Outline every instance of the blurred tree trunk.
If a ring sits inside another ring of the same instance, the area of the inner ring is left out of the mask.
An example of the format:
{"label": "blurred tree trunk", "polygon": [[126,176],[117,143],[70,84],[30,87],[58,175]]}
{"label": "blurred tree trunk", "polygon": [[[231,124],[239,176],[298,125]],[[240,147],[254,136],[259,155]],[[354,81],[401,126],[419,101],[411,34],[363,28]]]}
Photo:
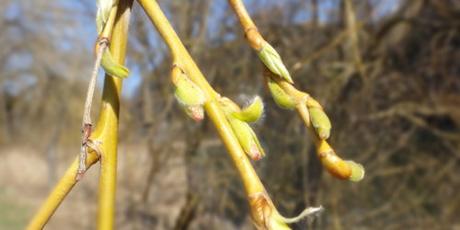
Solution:
{"label": "blurred tree trunk", "polygon": [[[318,202],[318,194],[320,190],[320,186],[322,181],[323,169],[321,164],[317,156],[315,146],[311,146],[304,149],[301,153],[301,167],[298,168],[297,178],[302,180],[301,186],[304,194],[303,201],[298,203],[295,208],[295,213],[300,213],[306,207],[323,205]],[[320,218],[314,218],[312,222],[308,222],[308,229],[318,229]]]}
{"label": "blurred tree trunk", "polygon": [[199,127],[194,128],[187,125],[187,132],[186,141],[185,160],[187,183],[186,202],[182,208],[179,215],[174,228],[176,230],[183,230],[187,229],[195,216],[199,203],[201,198],[199,192],[201,182],[194,172],[194,167],[193,163],[196,158],[204,134],[207,130],[207,124],[208,119],[206,119],[200,123]]}
{"label": "blurred tree trunk", "polygon": [[312,20],[312,24],[313,28],[317,28],[319,23],[319,17],[318,0],[311,0],[311,10]]}
{"label": "blurred tree trunk", "polygon": [[3,86],[3,80],[0,80],[0,143],[5,142],[9,142],[10,140],[9,126],[6,102],[5,97],[6,99],[6,93]]}
{"label": "blurred tree trunk", "polygon": [[45,148],[45,153],[47,161],[48,175],[48,185],[50,189],[53,188],[54,185],[56,181],[57,171],[57,166],[56,162],[57,162],[56,150],[58,146],[58,142],[62,132],[63,125],[65,121],[66,116],[63,116],[65,112],[65,103],[61,103],[61,105],[59,109],[57,114],[60,114],[57,116],[61,116],[64,118],[62,119],[55,119],[58,121],[54,124],[56,125],[46,147]]}
{"label": "blurred tree trunk", "polygon": [[[207,123],[208,119],[206,119],[200,123],[198,127],[187,125],[186,128],[186,137],[185,162],[187,182],[186,202],[182,208],[174,227],[175,230],[183,230],[188,229],[194,218],[200,201],[200,187],[201,181],[198,179],[194,169],[194,163],[204,134],[207,130]],[[188,1],[185,8],[183,1],[179,5],[179,10],[181,13],[179,16],[179,21],[180,28],[179,33],[186,47],[191,53],[193,55],[201,56],[204,50],[202,48],[207,39],[208,19],[211,3],[210,5],[211,0]]]}
{"label": "blurred tree trunk", "polygon": [[147,179],[145,185],[141,198],[141,204],[145,204],[148,203],[149,196],[151,187],[153,183],[155,176],[160,169],[163,161],[162,157],[165,147],[161,146],[155,145],[156,129],[157,124],[154,119],[153,106],[155,102],[151,87],[152,83],[151,75],[156,75],[153,71],[151,74],[146,74],[143,80],[142,89],[142,106],[141,104],[142,110],[143,130],[145,133],[145,139],[144,139],[148,154],[151,157],[149,170],[147,175]]}

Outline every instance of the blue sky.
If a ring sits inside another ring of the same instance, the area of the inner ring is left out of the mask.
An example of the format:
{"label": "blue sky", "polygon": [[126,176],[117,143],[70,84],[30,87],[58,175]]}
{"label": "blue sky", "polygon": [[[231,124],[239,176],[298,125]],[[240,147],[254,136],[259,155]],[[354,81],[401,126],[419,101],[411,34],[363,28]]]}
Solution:
{"label": "blue sky", "polygon": [[[68,17],[80,16],[75,20],[76,25],[63,31],[53,31],[53,32],[63,34],[64,37],[69,36],[79,37],[83,42],[88,54],[93,58],[92,53],[93,47],[97,34],[95,29],[94,20],[90,15],[94,15],[96,7],[96,1],[77,1],[57,0],[55,3],[74,12],[76,14],[68,14]],[[128,56],[128,67],[131,72],[130,76],[124,81],[123,88],[123,96],[130,97],[134,95],[142,82],[142,78],[140,75],[139,67],[130,62]],[[228,6],[226,0],[212,1],[212,12],[210,15],[214,20],[209,20],[210,22],[208,31],[212,31],[223,23],[222,16]],[[372,2],[378,6],[375,13],[375,17],[381,17],[390,13],[394,12],[397,8],[399,0],[389,0],[381,1],[377,0]],[[327,21],[328,13],[333,9],[337,7],[339,0],[331,0],[329,1],[319,1],[319,15],[321,21]],[[257,6],[267,7],[275,5],[280,5],[284,1],[268,0],[245,0],[251,14],[259,7],[250,7]],[[6,10],[4,17],[9,18],[14,18],[21,14],[21,9],[17,5],[13,3]],[[24,62],[31,61],[26,58],[17,55],[10,58],[11,66],[14,66],[16,62],[24,66]],[[57,48],[64,50],[70,50],[75,48],[73,44],[62,41],[53,45]],[[295,18],[300,22],[302,22],[310,19],[309,10],[304,10]],[[102,87],[103,76],[102,78],[103,71],[99,71],[98,86]],[[51,17],[49,22],[51,26],[50,30],[53,30],[52,24],[57,22],[52,20],[58,20]],[[152,39],[159,39],[159,36],[152,36]],[[137,7],[135,13],[141,10]],[[233,39],[232,35],[227,39]],[[153,25],[150,29],[154,31]],[[159,56],[157,61],[162,59]],[[93,66],[88,66],[89,70]],[[157,44],[157,41],[152,42]],[[168,15],[171,17],[174,15]],[[210,36],[212,40],[211,32]]]}

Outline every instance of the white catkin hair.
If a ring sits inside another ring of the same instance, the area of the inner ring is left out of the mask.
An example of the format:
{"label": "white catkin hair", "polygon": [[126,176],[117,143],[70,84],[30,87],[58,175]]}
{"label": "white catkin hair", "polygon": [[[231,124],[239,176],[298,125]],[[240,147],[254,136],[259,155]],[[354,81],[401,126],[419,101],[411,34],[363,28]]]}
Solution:
{"label": "white catkin hair", "polygon": [[323,207],[321,206],[317,207],[309,207],[305,209],[297,216],[291,218],[287,218],[282,216],[284,222],[289,224],[299,222],[299,221],[312,215],[316,215],[317,214],[323,210]]}
{"label": "white catkin hair", "polygon": [[263,125],[266,118],[266,108],[265,103],[262,97],[258,95],[239,94],[237,99],[238,101],[243,103],[239,103],[242,105],[241,108],[244,108],[248,106],[253,102],[256,97],[260,97],[263,103],[264,109],[264,111],[261,116],[256,122],[252,123],[252,126],[256,126]]}

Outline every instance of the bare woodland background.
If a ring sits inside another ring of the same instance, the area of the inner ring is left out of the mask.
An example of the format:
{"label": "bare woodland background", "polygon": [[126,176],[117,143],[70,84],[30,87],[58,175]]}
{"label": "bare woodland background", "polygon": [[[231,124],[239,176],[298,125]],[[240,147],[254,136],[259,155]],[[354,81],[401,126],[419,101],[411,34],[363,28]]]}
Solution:
{"label": "bare woodland background", "polygon": [[[306,90],[320,100],[334,123],[331,142],[342,156],[363,163],[367,171],[366,178],[357,184],[333,179],[319,165],[307,132],[295,113],[277,108],[263,84],[260,61],[244,40],[241,29],[235,23],[235,18],[225,0],[164,1],[160,3],[177,31],[211,83],[222,94],[243,102],[253,95],[260,94],[266,103],[267,110],[264,120],[255,128],[269,155],[254,165],[283,215],[293,215],[306,206],[322,204],[326,210],[313,221],[304,221],[293,226],[298,229],[460,229],[460,106],[460,2],[456,0],[395,0],[389,1],[367,0],[353,1],[359,30],[348,31],[345,24],[346,11],[342,0],[259,0],[245,1],[262,33],[281,54],[300,89]],[[92,45],[96,36],[93,22],[95,7],[94,1],[0,0],[0,229],[22,229],[69,163],[78,155],[80,127],[84,96],[93,58]],[[212,125],[207,121],[197,124],[186,117],[174,100],[168,75],[170,60],[168,51],[140,8],[135,3],[129,39],[128,66],[133,73],[126,84],[122,106],[117,199],[117,229],[252,229],[241,183]],[[98,169],[96,165],[75,188],[49,223],[48,229],[95,229]],[[353,34],[359,37],[359,56],[354,55]]]}

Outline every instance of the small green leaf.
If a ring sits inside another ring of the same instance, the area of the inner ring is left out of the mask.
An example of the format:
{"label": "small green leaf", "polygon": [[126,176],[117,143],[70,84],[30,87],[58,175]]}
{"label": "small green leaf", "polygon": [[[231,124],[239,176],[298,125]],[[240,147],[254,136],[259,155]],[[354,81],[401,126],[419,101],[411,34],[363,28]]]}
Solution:
{"label": "small green leaf", "polygon": [[311,122],[319,138],[324,140],[329,138],[331,129],[331,124],[329,119],[325,112],[324,112],[322,108],[316,107],[310,107],[308,109],[310,116]]}
{"label": "small green leaf", "polygon": [[262,46],[261,50],[259,51],[258,55],[261,60],[270,71],[275,74],[286,80],[290,83],[294,83],[291,77],[289,72],[282,61],[280,56],[276,50],[267,42],[265,42]]}
{"label": "small green leaf", "polygon": [[238,105],[228,98],[224,97],[219,100],[221,107],[227,118],[231,126],[233,131],[245,153],[253,160],[258,160],[264,157],[265,155],[264,151],[258,140],[257,136],[247,122],[245,122],[235,117],[233,114],[242,112]]}
{"label": "small green leaf", "polygon": [[109,50],[110,49],[105,49],[102,57],[101,64],[105,72],[109,75],[121,78],[126,78],[129,74],[129,70],[125,67],[114,60]]}
{"label": "small green leaf", "polygon": [[234,117],[242,121],[249,122],[254,122],[258,120],[262,115],[264,110],[264,105],[260,97],[256,96],[250,105],[240,111],[234,112],[232,114]]}
{"label": "small green leaf", "polygon": [[363,166],[362,165],[357,163],[353,161],[346,161],[347,164],[351,167],[351,171],[352,171],[351,175],[349,179],[350,181],[357,182],[363,179],[365,175],[365,171]]}
{"label": "small green leaf", "polygon": [[296,105],[296,100],[295,102],[294,98],[289,95],[274,81],[270,79],[267,81],[268,87],[276,104],[281,107],[287,109],[294,109]]}

